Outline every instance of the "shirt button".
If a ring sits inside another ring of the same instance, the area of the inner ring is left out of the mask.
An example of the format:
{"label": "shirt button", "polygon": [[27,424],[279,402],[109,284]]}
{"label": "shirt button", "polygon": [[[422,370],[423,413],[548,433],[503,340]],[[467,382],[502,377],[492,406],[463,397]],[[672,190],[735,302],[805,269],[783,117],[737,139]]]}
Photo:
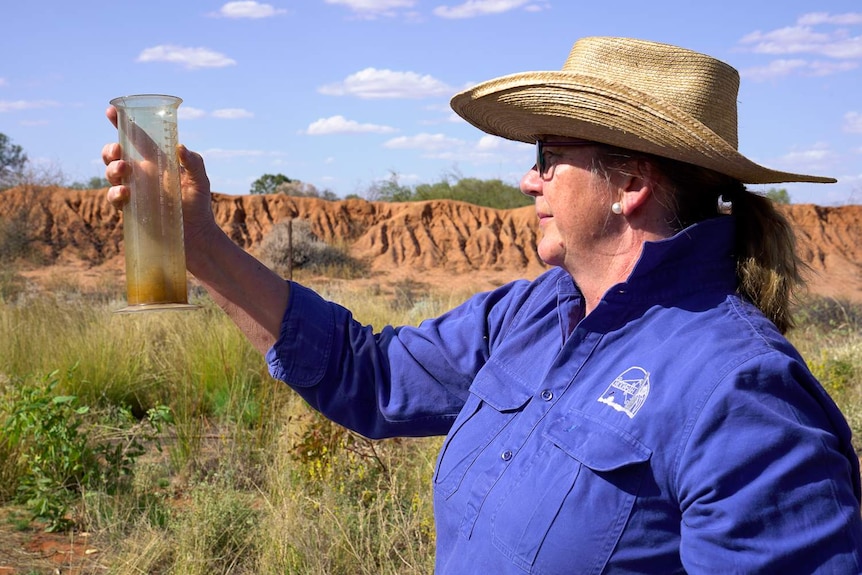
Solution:
{"label": "shirt button", "polygon": [[554,396],[552,391],[546,389],[541,392],[541,398],[546,401],[548,401],[552,400]]}
{"label": "shirt button", "polygon": [[512,451],[508,450],[501,452],[501,459],[505,461],[510,461],[513,456],[513,455]]}

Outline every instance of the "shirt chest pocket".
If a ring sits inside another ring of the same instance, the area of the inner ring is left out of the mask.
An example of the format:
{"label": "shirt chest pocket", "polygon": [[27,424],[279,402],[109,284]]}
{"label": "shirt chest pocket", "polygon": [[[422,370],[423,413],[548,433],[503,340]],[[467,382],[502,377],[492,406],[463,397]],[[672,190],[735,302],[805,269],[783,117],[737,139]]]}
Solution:
{"label": "shirt chest pocket", "polygon": [[541,444],[528,459],[512,469],[513,477],[497,500],[492,519],[493,544],[525,572],[546,574],[567,573],[601,573],[630,515],[652,452],[628,433],[575,410],[549,423],[541,435]]}
{"label": "shirt chest pocket", "polygon": [[475,379],[470,389],[471,393],[460,414],[449,433],[441,449],[434,478],[435,488],[438,494],[448,498],[457,491],[468,471],[479,456],[506,427],[529,400],[532,394],[528,389],[513,380],[504,367],[490,360]]}

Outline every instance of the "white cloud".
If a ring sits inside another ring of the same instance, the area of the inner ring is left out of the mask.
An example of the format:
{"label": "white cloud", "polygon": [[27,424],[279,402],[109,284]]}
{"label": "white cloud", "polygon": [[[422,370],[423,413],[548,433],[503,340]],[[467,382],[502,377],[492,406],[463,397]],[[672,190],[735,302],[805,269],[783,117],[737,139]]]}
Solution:
{"label": "white cloud", "polygon": [[193,120],[201,118],[205,116],[206,112],[200,109],[186,106],[181,106],[178,110],[178,118],[182,120]]}
{"label": "white cloud", "polygon": [[829,148],[828,144],[822,143],[817,143],[808,148],[795,149],[778,158],[771,162],[777,167],[800,173],[815,173],[827,171],[834,166],[838,156]]}
{"label": "white cloud", "polygon": [[178,117],[183,120],[194,120],[209,116],[219,119],[226,119],[228,120],[254,118],[254,113],[241,108],[226,108],[214,110],[210,113],[201,109],[190,107],[180,107],[178,111]]}
{"label": "white cloud", "polygon": [[511,146],[513,143],[519,147],[527,146],[527,145],[519,142],[515,143],[496,136],[486,135],[480,138],[476,146],[477,150],[484,152],[499,151]]}
{"label": "white cloud", "polygon": [[347,77],[343,82],[326,85],[318,89],[321,94],[338,96],[349,95],[365,99],[398,98],[419,98],[449,95],[453,92],[452,88],[429,75],[422,76],[413,72],[400,72],[384,69],[367,68]]}
{"label": "white cloud", "polygon": [[809,63],[807,67],[808,75],[815,76],[825,76],[848,71],[853,70],[859,67],[859,63],[848,61],[833,62],[819,61],[814,61]]}
{"label": "white cloud", "polygon": [[160,45],[143,50],[136,60],[140,62],[166,62],[175,63],[191,69],[197,68],[220,67],[230,66],[237,64],[234,60],[222,54],[206,48],[199,47],[195,48],[172,45]]}
{"label": "white cloud", "polygon": [[406,136],[394,138],[386,142],[383,146],[390,149],[415,149],[422,150],[426,152],[435,152],[463,147],[464,143],[462,140],[448,137],[443,134],[432,134],[423,133],[413,136]]}
{"label": "white cloud", "polygon": [[530,4],[525,6],[524,10],[528,12],[540,12],[549,8],[550,8],[550,4],[547,3],[543,5],[535,4]]}
{"label": "white cloud", "polygon": [[212,158],[223,159],[239,158],[260,157],[271,155],[271,153],[260,150],[229,150],[218,148],[212,148],[200,153],[203,157],[208,159]]}
{"label": "white cloud", "polygon": [[231,120],[236,119],[244,119],[253,118],[254,114],[251,112],[241,108],[225,108],[212,111],[212,116],[219,119],[227,119]]}
{"label": "white cloud", "polygon": [[520,7],[530,2],[532,0],[468,0],[464,3],[453,7],[443,6],[436,7],[433,11],[434,14],[442,18],[457,19],[469,18],[491,14],[503,13]]}
{"label": "white cloud", "polygon": [[848,61],[810,61],[802,59],[779,59],[771,62],[765,66],[753,67],[740,70],[741,76],[755,81],[766,81],[796,73],[803,76],[826,76],[859,68],[859,63]]}
{"label": "white cloud", "polygon": [[238,19],[243,18],[254,19],[269,18],[287,12],[283,9],[277,9],[269,4],[249,0],[247,1],[235,1],[224,4],[216,15],[227,18]]}
{"label": "white cloud", "polygon": [[379,16],[385,16],[390,17],[395,15],[398,8],[411,8],[416,4],[416,0],[325,0],[327,4],[341,5],[345,6],[361,17],[372,18]]}
{"label": "white cloud", "polygon": [[394,138],[386,142],[384,146],[391,149],[413,149],[436,150],[448,147],[463,145],[463,141],[458,139],[448,137],[443,134],[434,134],[422,133],[414,136],[405,136]]}
{"label": "white cloud", "polygon": [[27,100],[5,101],[0,100],[0,113],[6,112],[19,111],[57,107],[60,105],[58,102],[50,100]]}
{"label": "white cloud", "polygon": [[189,106],[181,106],[177,111],[177,117],[181,120],[196,120],[202,118],[208,114],[199,108],[193,108]]}
{"label": "white cloud", "polygon": [[484,135],[470,149],[465,152],[465,156],[475,163],[480,164],[496,163],[503,162],[510,165],[517,165],[521,162],[531,162],[534,158],[534,145],[507,140],[496,136]]}
{"label": "white cloud", "polygon": [[747,35],[740,40],[741,44],[751,45],[751,50],[756,53],[775,54],[810,53],[817,51],[829,41],[829,34],[817,33],[808,27],[792,26],[794,27],[786,27],[767,32],[756,31]]}
{"label": "white cloud", "polygon": [[821,24],[850,25],[862,24],[862,13],[849,13],[834,15],[827,13],[819,12],[821,13],[811,13],[801,16],[797,21],[798,25],[807,26]]}
{"label": "white cloud", "polygon": [[803,69],[808,65],[806,61],[801,59],[796,59],[792,60],[774,60],[765,66],[748,68],[740,71],[741,76],[757,81],[764,81],[788,75],[796,70]]}
{"label": "white cloud", "polygon": [[862,133],[862,115],[858,112],[852,111],[844,114],[844,123],[843,128],[845,132],[858,133]]}
{"label": "white cloud", "polygon": [[790,152],[781,157],[781,161],[787,164],[808,164],[820,162],[831,157],[832,153],[827,149],[815,148],[813,149],[803,150]]}
{"label": "white cloud", "polygon": [[[833,16],[827,13],[812,13],[801,16],[795,25],[766,32],[756,31],[745,36],[740,40],[740,44],[748,46],[752,52],[766,54],[813,54],[838,59],[862,59],[862,36],[852,36],[846,28],[833,28],[837,25],[846,26],[862,24],[862,13],[850,13]],[[832,26],[832,29],[823,30],[825,26]],[[813,28],[819,25],[825,25],[817,30]]]}
{"label": "white cloud", "polygon": [[352,120],[348,120],[339,114],[328,118],[322,118],[310,124],[305,132],[307,135],[323,135],[345,133],[391,133],[397,131],[396,129],[388,126],[379,125],[367,123],[362,124]]}
{"label": "white cloud", "polygon": [[[419,150],[424,158],[454,162],[469,162],[475,165],[517,165],[522,162],[526,165],[533,157],[534,153],[530,146],[519,142],[509,141],[495,136],[485,135],[474,141],[469,141],[448,137],[443,134],[420,133],[414,136],[409,136],[394,138],[385,143],[384,147],[391,149],[414,150]],[[512,177],[517,181],[521,174],[517,174]]]}

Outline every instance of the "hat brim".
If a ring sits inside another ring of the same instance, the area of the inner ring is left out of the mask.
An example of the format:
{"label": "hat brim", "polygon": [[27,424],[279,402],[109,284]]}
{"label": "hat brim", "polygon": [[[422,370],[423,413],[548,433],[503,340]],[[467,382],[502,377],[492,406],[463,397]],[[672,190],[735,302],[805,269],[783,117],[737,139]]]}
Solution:
{"label": "hat brim", "polygon": [[834,178],[785,172],[764,167],[743,156],[734,147],[697,120],[673,106],[632,88],[598,78],[562,71],[544,71],[513,74],[485,82],[455,95],[450,102],[453,110],[467,121],[484,132],[511,140],[531,143],[545,136],[561,136],[585,139],[669,158],[707,168],[732,177],[744,183],[759,184],[791,182],[834,183]]}

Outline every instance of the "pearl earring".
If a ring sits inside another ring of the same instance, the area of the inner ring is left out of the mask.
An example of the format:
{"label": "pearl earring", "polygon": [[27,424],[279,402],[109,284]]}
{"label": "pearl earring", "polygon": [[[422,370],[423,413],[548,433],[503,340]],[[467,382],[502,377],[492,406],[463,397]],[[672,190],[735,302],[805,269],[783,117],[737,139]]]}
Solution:
{"label": "pearl earring", "polygon": [[611,207],[611,210],[614,214],[618,215],[622,214],[623,209],[621,203],[619,202],[614,202]]}

